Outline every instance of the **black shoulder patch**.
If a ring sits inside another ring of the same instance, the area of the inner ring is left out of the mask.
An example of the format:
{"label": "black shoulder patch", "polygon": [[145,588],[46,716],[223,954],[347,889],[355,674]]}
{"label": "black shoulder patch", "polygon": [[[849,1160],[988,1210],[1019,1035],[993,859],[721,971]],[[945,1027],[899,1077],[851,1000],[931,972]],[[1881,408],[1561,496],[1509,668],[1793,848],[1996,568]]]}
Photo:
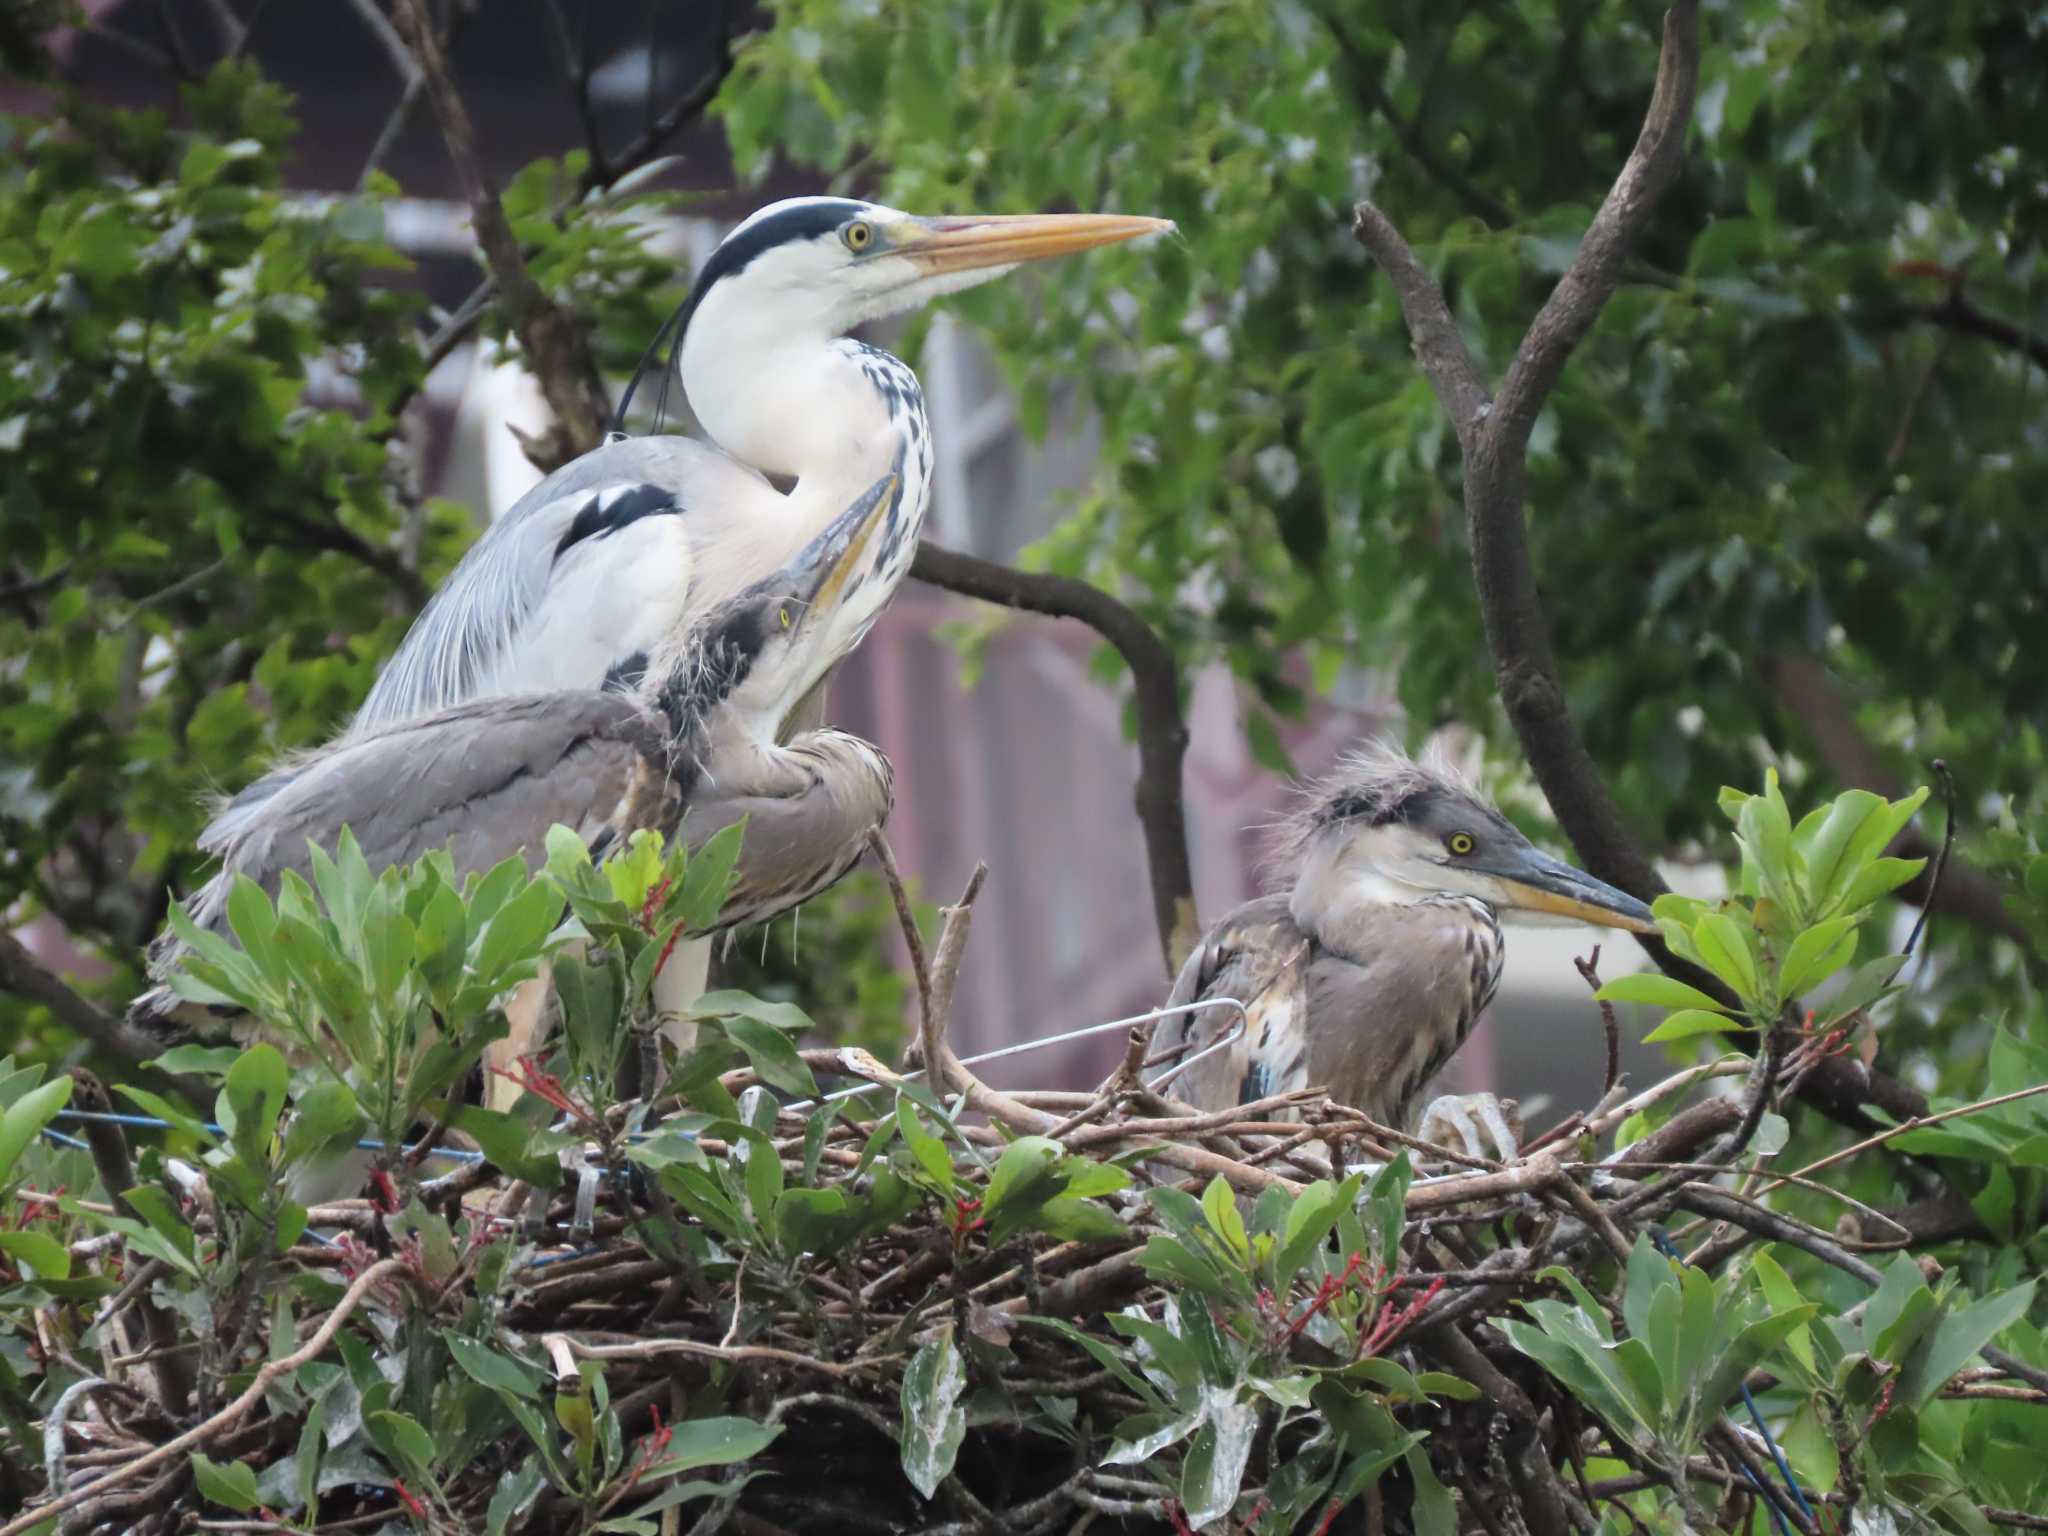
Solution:
{"label": "black shoulder patch", "polygon": [[613,663],[605,673],[600,685],[600,692],[630,692],[638,688],[644,680],[649,662],[648,652],[640,650]]}
{"label": "black shoulder patch", "polygon": [[1271,1068],[1263,1062],[1254,1061],[1245,1072],[1241,1083],[1238,1102],[1242,1104],[1249,1104],[1272,1095],[1276,1091]]}
{"label": "black shoulder patch", "polygon": [[558,542],[555,554],[556,561],[573,546],[591,539],[601,538],[647,517],[679,514],[684,510],[671,491],[648,482],[604,487],[590,494]]}

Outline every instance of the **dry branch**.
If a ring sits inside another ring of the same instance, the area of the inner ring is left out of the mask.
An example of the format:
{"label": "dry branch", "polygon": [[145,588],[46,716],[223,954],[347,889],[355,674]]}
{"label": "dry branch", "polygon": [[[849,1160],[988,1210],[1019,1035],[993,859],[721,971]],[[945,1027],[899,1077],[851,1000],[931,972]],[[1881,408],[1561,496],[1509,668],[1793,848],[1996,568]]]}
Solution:
{"label": "dry branch", "polygon": [[1154,912],[1167,974],[1174,975],[1200,938],[1200,927],[1194,899],[1183,802],[1183,766],[1189,735],[1182,709],[1178,661],[1163,640],[1136,612],[1110,594],[1086,582],[1062,576],[1020,571],[921,541],[912,568],[912,577],[948,591],[1013,609],[1075,620],[1088,626],[1116,649],[1132,672],[1140,770],[1133,798],[1145,843]]}
{"label": "dry branch", "polygon": [[602,439],[610,407],[584,328],[570,312],[553,302],[532,277],[492,180],[481,167],[472,126],[422,0],[397,0],[394,16],[418,66],[471,213],[476,239],[505,311],[556,422],[544,454],[559,463],[595,447]]}

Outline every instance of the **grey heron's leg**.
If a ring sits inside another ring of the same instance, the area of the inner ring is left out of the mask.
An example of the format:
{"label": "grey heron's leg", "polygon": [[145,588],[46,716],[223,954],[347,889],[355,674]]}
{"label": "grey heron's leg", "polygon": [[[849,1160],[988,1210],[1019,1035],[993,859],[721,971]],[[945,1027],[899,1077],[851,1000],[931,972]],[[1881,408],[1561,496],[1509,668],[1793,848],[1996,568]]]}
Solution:
{"label": "grey heron's leg", "polygon": [[689,1051],[696,1043],[697,1029],[695,1021],[685,1016],[707,989],[713,941],[710,937],[680,939],[653,981],[652,995],[659,1032],[669,1041],[679,1056]]}
{"label": "grey heron's leg", "polygon": [[1445,1095],[1434,1100],[1424,1111],[1417,1134],[1422,1140],[1462,1152],[1472,1158],[1495,1158],[1508,1163],[1518,1159],[1522,1132],[1518,1102],[1488,1093],[1467,1095]]}

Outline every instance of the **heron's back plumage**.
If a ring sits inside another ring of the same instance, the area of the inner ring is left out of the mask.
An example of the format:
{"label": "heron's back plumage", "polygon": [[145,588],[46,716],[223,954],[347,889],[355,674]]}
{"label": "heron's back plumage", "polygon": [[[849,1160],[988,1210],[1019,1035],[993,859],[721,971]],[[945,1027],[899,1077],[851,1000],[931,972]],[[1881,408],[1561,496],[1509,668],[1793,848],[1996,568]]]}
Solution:
{"label": "heron's back plumage", "polygon": [[[378,679],[347,732],[353,738],[478,696],[598,686],[615,662],[650,650],[709,601],[738,589],[736,575],[706,583],[693,567],[692,552],[729,539],[738,521],[762,520],[760,576],[787,555],[778,525],[787,520],[786,501],[765,478],[707,443],[683,436],[656,436],[610,442],[555,470],[485,529],[431,599]],[[647,491],[666,495],[668,515],[653,517]],[[628,515],[605,524],[606,502],[625,506]]]}
{"label": "heron's back plumage", "polygon": [[[1183,968],[1168,1004],[1236,996],[1252,1016],[1243,1041],[1190,1069],[1172,1092],[1206,1110],[1314,1086],[1383,1124],[1406,1128],[1424,1090],[1467,1037],[1497,986],[1503,954],[1498,923],[1485,903],[1456,896],[1429,896],[1413,903],[1373,905],[1357,920],[1318,935],[1301,925],[1286,896],[1268,896],[1241,905],[1214,926]],[[1161,1044],[1191,1040],[1195,1048],[1219,1038],[1235,1015],[1221,1009],[1161,1024]]]}

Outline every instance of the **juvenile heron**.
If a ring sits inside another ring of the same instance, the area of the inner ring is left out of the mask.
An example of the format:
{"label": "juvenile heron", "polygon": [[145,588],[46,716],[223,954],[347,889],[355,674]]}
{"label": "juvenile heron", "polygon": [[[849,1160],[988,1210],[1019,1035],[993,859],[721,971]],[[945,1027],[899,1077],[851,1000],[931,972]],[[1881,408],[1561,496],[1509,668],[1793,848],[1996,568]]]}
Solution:
{"label": "juvenile heron", "polygon": [[[1418,761],[1387,747],[1373,747],[1347,758],[1329,779],[1310,788],[1285,827],[1274,862],[1287,887],[1240,906],[1214,925],[1180,971],[1167,1005],[1231,996],[1245,1002],[1250,1021],[1238,1043],[1192,1066],[1174,1091],[1202,1109],[1218,1109],[1316,1085],[1384,1125],[1406,1130],[1421,1093],[1462,1045],[1495,992],[1505,956],[1499,913],[1510,911],[1646,932],[1656,929],[1646,905],[1534,847],[1492,804],[1441,760]],[[1161,1045],[1198,1048],[1220,1037],[1235,1019],[1216,1012],[1181,1016],[1162,1026]]]}
{"label": "juvenile heron", "polygon": [[[688,630],[665,639],[633,693],[593,688],[478,699],[340,741],[276,771],[262,800],[235,819],[232,834],[205,845],[221,856],[222,869],[191,905],[197,924],[225,932],[227,891],[236,876],[247,876],[274,894],[284,870],[308,871],[310,841],[332,850],[344,826],[352,829],[373,872],[446,846],[459,873],[480,872],[517,853],[538,868],[548,828],[561,822],[581,834],[597,858],[642,827],[682,836],[691,846],[746,817],[735,887],[711,931],[771,918],[829,886],[850,869],[891,805],[892,770],[879,749],[847,733],[820,728],[777,742],[787,712],[842,656],[853,635],[839,620],[871,574],[898,486],[886,475],[779,569],[715,606]],[[162,1027],[178,1009],[176,997],[161,987],[137,1004],[137,1021]],[[159,977],[176,963],[180,946],[166,941],[152,960]]]}

